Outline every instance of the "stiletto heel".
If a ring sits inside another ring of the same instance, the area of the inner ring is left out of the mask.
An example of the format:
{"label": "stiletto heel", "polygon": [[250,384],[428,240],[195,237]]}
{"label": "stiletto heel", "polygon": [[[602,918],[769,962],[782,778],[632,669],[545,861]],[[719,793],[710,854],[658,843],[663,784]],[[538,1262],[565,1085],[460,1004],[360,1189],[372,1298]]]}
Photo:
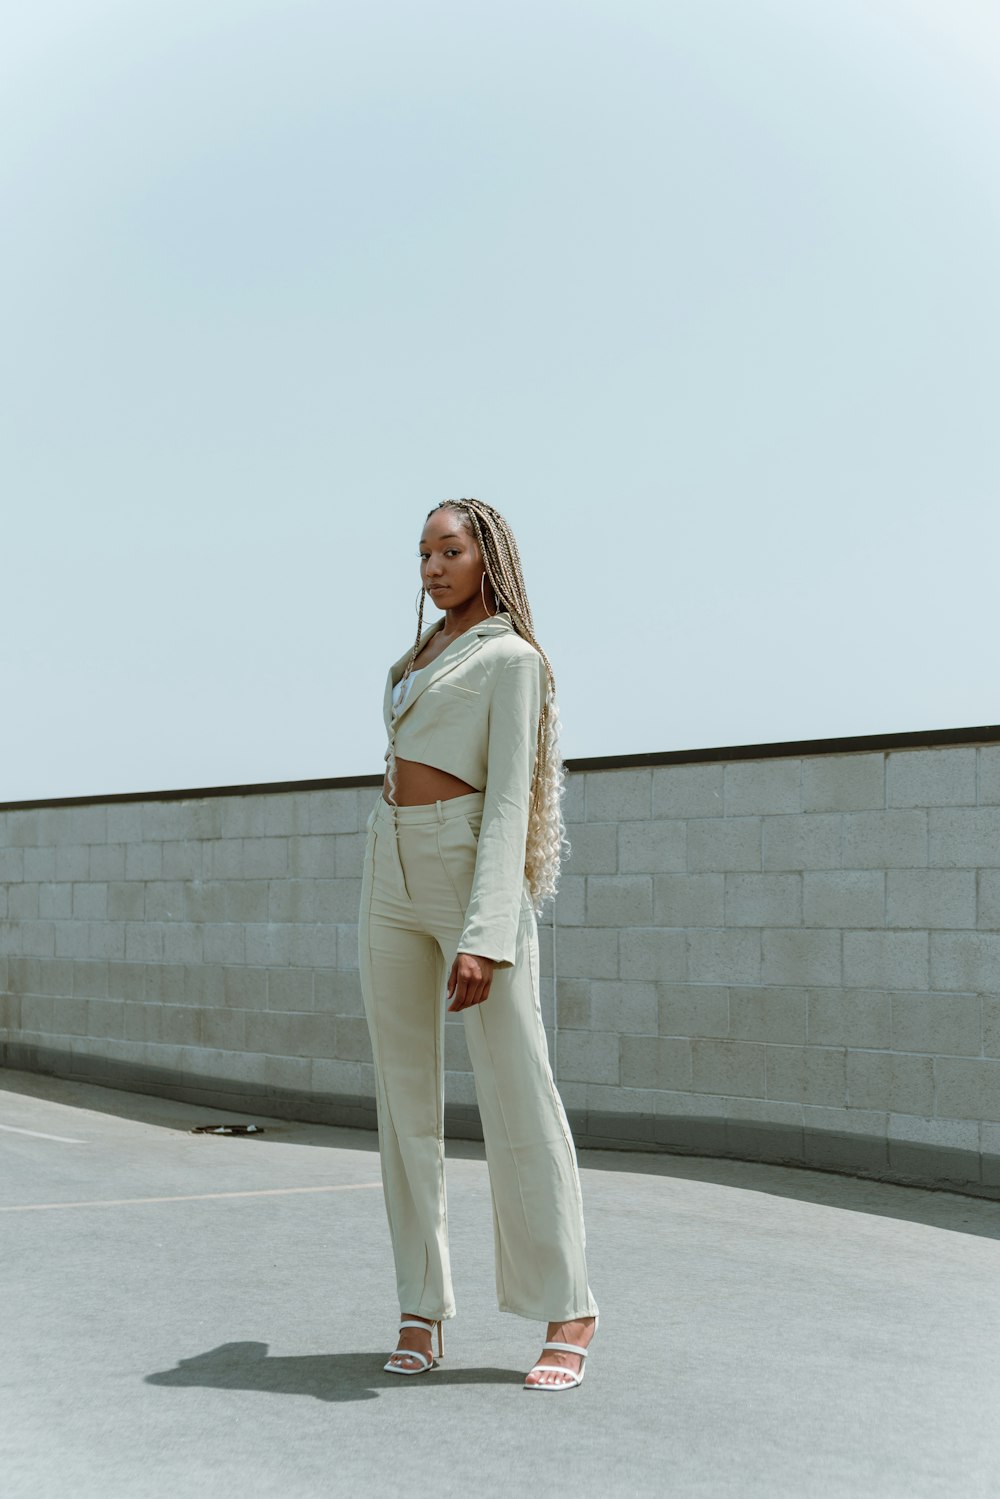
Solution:
{"label": "stiletto heel", "polygon": [[[426,1372],[435,1367],[436,1363],[433,1357],[416,1350],[397,1349],[383,1367],[385,1371],[401,1375],[412,1375]],[[399,1325],[400,1332],[407,1328],[415,1328],[433,1334],[435,1324],[405,1318]],[[400,1357],[420,1361],[419,1366],[415,1368],[405,1368],[393,1363],[391,1359]],[[437,1324],[439,1358],[443,1358],[443,1323],[439,1320]]]}

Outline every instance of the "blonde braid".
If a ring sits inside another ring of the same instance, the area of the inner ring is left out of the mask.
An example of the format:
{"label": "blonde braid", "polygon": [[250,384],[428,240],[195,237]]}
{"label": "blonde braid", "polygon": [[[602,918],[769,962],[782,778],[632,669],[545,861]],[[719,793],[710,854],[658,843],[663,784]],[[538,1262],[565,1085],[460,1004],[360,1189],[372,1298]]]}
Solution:
{"label": "blonde braid", "polygon": [[493,589],[497,605],[509,613],[516,632],[533,646],[543,661],[547,677],[547,692],[541,708],[537,737],[536,754],[530,794],[525,870],[533,906],[539,914],[545,899],[556,894],[563,854],[569,852],[561,806],[566,775],[558,746],[559,720],[553,668],[534,634],[533,618],[525,587],[520,556],[514,536],[505,518],[487,503],[471,498],[443,501],[428,513],[428,517],[444,507],[459,513],[478,544],[487,577]]}

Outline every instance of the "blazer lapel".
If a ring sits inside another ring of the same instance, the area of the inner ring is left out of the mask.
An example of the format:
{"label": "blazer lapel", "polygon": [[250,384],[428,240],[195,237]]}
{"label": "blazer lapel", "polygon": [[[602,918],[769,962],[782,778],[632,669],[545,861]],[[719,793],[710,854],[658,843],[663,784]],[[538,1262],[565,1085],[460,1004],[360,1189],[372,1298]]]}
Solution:
{"label": "blazer lapel", "polygon": [[[486,638],[512,631],[513,627],[509,614],[502,612],[464,632],[446,647],[429,669],[418,676],[396,721],[400,722],[410,708],[430,685],[439,681],[480,648]],[[393,688],[401,679],[410,655],[409,650],[390,667],[384,694],[384,713],[387,730],[391,728]],[[420,650],[424,647],[435,633],[443,627],[442,619],[421,635]]]}

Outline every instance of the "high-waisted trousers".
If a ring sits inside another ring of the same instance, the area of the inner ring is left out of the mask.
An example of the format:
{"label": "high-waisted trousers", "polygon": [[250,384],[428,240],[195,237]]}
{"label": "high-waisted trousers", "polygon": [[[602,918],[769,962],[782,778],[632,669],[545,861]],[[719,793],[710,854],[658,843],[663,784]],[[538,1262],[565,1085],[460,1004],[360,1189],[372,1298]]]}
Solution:
{"label": "high-waisted trousers", "polygon": [[[449,1258],[444,1153],[444,1030],[447,981],[463,929],[474,874],[484,798],[479,792],[425,805],[394,808],[380,796],[368,820],[359,921],[359,967],[374,1059],[381,1168],[401,1312],[436,1320],[455,1316],[455,1305]],[[497,1295],[500,1309],[538,1321],[562,1321],[594,1315],[598,1309],[588,1286],[581,1190],[574,1144],[549,1063],[540,1005],[537,924],[525,889],[513,967],[495,967],[488,999],[461,1012],[475,1080],[491,1189]]]}

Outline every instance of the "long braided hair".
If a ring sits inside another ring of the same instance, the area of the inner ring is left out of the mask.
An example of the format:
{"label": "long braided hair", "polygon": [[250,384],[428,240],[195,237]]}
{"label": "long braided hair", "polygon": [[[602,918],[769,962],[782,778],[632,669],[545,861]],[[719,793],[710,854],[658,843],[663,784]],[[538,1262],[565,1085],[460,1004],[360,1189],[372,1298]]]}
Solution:
{"label": "long braided hair", "polygon": [[[525,868],[532,904],[539,915],[545,899],[556,894],[563,853],[569,851],[562,811],[565,772],[559,748],[559,714],[555,694],[555,679],[551,664],[534,634],[534,625],[516,540],[506,519],[490,505],[473,498],[442,501],[428,512],[427,520],[441,508],[455,511],[476,541],[499,610],[506,610],[517,633],[537,650],[545,666],[548,682],[539,720],[535,761],[530,793]],[[409,676],[420,647],[426,593],[421,589],[415,642],[401,680]],[[390,797],[395,798],[395,756],[389,747]]]}

